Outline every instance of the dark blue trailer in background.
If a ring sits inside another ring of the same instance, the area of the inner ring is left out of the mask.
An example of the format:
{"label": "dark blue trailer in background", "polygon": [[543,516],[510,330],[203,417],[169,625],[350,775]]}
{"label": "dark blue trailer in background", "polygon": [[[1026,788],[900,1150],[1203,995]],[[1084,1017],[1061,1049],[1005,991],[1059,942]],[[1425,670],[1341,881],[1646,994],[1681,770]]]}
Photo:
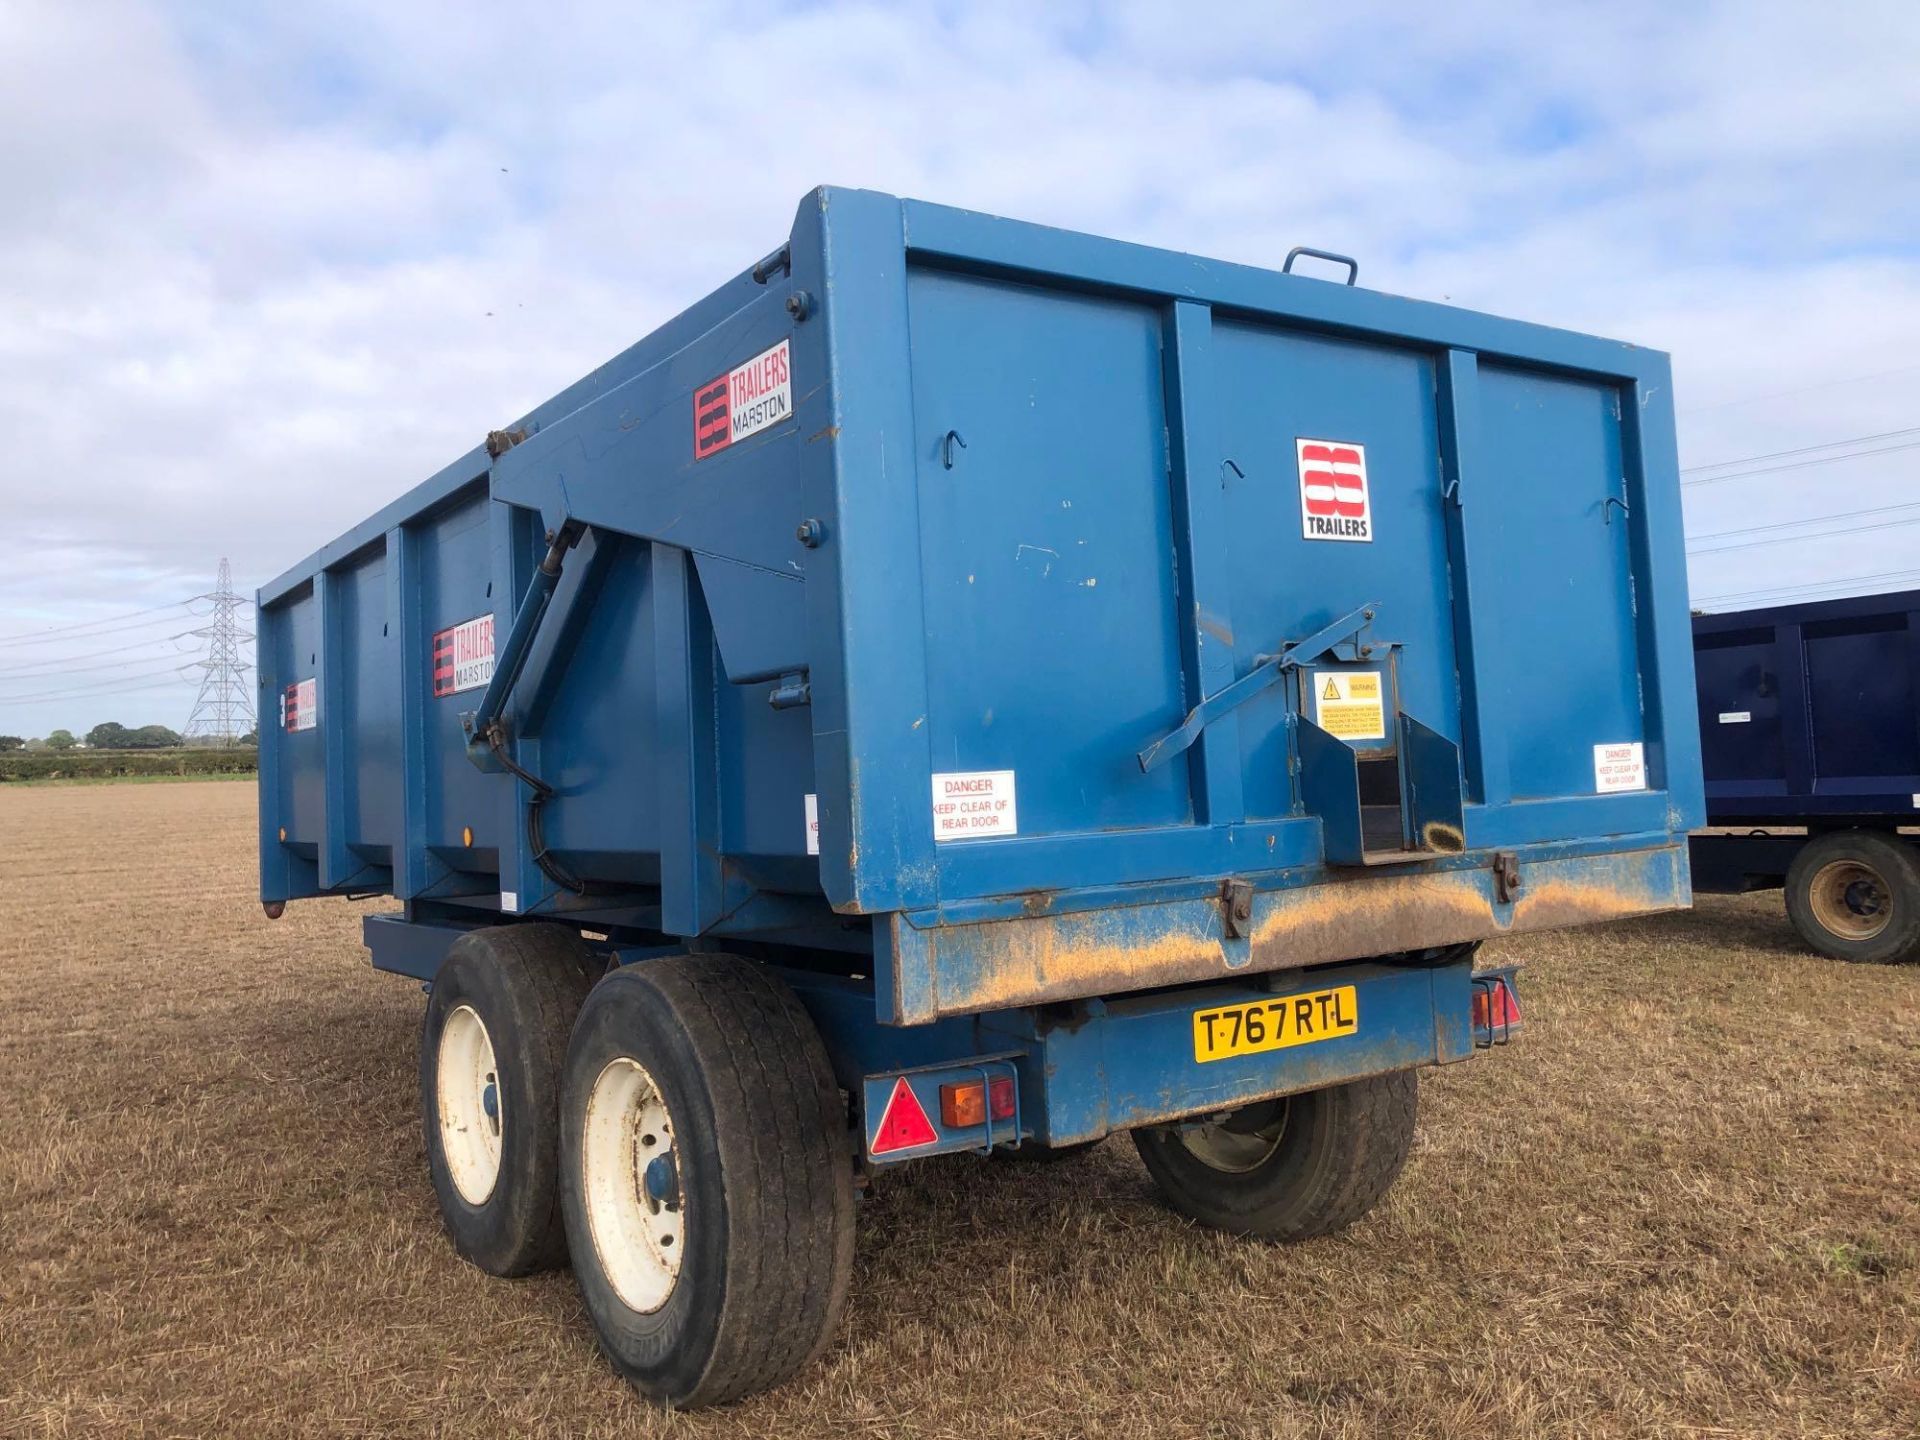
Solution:
{"label": "dark blue trailer in background", "polygon": [[1056,1154],[1124,1130],[1177,1210],[1236,1233],[1295,1240],[1351,1223],[1386,1193],[1412,1145],[1417,1071],[1504,1041],[1519,1018],[1509,972],[1473,969],[1481,939],[1687,905],[1687,833],[1702,821],[1669,363],[1659,352],[1313,280],[849,190],[818,190],[761,262],[260,591],[261,781],[262,900],[388,892],[401,907],[365,924],[374,965],[429,983],[419,1087],[431,1177],[455,1245],[492,1274],[571,1261],[606,1352],[643,1390],[681,1405],[724,1400],[793,1375],[829,1338],[849,1283],[854,1189],[882,1165],[953,1150]]}
{"label": "dark blue trailer in background", "polygon": [[1708,825],[1717,831],[1691,839],[1695,888],[1706,893],[1785,887],[1787,912],[1799,933],[1814,949],[1845,959],[1892,961],[1920,958],[1920,854],[1910,837],[1920,818],[1920,590],[1695,616],[1693,624]]}

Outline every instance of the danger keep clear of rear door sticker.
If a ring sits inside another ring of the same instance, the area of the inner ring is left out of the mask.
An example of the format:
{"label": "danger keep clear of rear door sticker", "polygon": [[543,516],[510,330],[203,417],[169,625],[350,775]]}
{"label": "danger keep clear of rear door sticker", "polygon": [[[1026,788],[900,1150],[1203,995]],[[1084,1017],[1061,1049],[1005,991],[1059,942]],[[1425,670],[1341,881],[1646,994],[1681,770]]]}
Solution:
{"label": "danger keep clear of rear door sticker", "polygon": [[1310,540],[1370,542],[1373,538],[1369,487],[1364,447],[1358,443],[1300,438],[1296,441],[1301,492],[1303,538]]}
{"label": "danger keep clear of rear door sticker", "polygon": [[789,417],[793,412],[789,341],[784,340],[721,375],[695,388],[693,399],[694,459],[704,459]]}
{"label": "danger keep clear of rear door sticker", "polygon": [[1313,687],[1315,724],[1329,734],[1342,739],[1385,739],[1382,674],[1379,670],[1318,671],[1307,681]]}
{"label": "danger keep clear of rear door sticker", "polygon": [[936,842],[995,836],[1009,836],[1018,834],[1015,771],[935,773],[932,777],[932,815]]}
{"label": "danger keep clear of rear door sticker", "polygon": [[1597,744],[1593,747],[1596,792],[1601,794],[1617,792],[1645,790],[1646,782],[1643,742]]}

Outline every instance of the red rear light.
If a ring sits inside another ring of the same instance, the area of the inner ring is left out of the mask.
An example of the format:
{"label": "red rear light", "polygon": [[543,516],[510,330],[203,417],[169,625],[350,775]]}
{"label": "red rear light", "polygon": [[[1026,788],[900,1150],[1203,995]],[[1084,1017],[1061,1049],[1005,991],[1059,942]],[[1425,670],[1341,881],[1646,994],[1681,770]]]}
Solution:
{"label": "red rear light", "polygon": [[1471,1023],[1476,1032],[1503,1035],[1521,1025],[1521,1012],[1513,987],[1503,976],[1475,982],[1472,998]]}
{"label": "red rear light", "polygon": [[998,1121],[1013,1119],[1016,1107],[1014,1081],[1010,1075],[992,1078],[989,1087],[989,1111],[992,1119]]}

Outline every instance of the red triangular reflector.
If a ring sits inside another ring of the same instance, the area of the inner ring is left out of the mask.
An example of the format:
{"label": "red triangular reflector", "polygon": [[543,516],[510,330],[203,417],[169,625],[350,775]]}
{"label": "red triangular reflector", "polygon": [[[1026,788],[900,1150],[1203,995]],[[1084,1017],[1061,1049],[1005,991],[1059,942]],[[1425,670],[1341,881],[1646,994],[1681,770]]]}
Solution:
{"label": "red triangular reflector", "polygon": [[897,1078],[869,1149],[876,1155],[932,1143],[938,1139],[938,1134],[921,1103],[905,1078]]}

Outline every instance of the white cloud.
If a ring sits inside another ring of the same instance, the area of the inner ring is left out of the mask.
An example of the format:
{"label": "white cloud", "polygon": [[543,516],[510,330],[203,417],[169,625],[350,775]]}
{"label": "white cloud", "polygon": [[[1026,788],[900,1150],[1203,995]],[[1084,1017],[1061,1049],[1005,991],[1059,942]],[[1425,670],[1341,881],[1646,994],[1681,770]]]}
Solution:
{"label": "white cloud", "polygon": [[[0,167],[0,424],[8,438],[0,639],[202,590],[222,553],[247,587],[269,577],[770,249],[813,183],[861,185],[1263,264],[1306,242],[1360,254],[1367,284],[1644,341],[1675,352],[1688,465],[1917,424],[1909,344],[1920,323],[1920,117],[1910,97],[1920,9],[1853,4],[1810,24],[1802,6],[1432,7],[753,5],[678,13],[613,3],[549,4],[537,18],[466,4],[279,6],[191,12],[140,0],[20,0],[0,10]],[[1920,496],[1908,454],[1689,489],[1689,523],[1702,532]],[[1899,529],[1844,542],[1736,551],[1699,562],[1697,595],[1893,570],[1912,549]],[[23,706],[0,674],[0,731],[104,719],[97,696]],[[189,696],[165,691],[112,707],[120,719],[179,721]]]}

